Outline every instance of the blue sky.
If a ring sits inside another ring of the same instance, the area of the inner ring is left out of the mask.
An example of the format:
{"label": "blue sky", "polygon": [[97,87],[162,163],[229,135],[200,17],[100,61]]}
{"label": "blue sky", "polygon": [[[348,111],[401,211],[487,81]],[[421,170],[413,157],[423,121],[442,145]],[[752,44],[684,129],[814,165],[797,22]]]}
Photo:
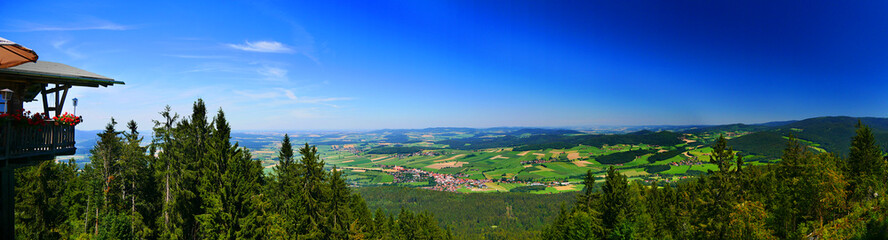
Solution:
{"label": "blue sky", "polygon": [[771,1],[450,1],[150,1],[0,1],[0,36],[34,49],[42,60],[60,62],[127,82],[124,86],[73,89],[69,95],[81,99],[77,112],[86,119],[81,129],[99,129],[113,116],[121,122],[135,119],[146,130],[166,104],[182,115],[188,115],[191,103],[200,97],[213,109],[223,108],[234,130],[289,130],[415,128],[446,126],[470,127],[752,123],[835,115],[886,117],[888,105],[888,1],[843,3],[828,1],[775,2]]}

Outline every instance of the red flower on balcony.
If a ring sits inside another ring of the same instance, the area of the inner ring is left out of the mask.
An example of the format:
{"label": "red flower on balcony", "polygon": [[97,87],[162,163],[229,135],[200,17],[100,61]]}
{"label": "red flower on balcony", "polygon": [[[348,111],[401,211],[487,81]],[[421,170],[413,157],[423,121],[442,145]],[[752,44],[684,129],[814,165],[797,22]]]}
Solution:
{"label": "red flower on balcony", "polygon": [[75,116],[66,112],[65,113],[59,116],[53,117],[53,120],[59,125],[67,125],[74,126],[82,122],[82,117]]}
{"label": "red flower on balcony", "polygon": [[[0,114],[0,124],[10,123],[17,126],[43,126],[47,124],[50,119],[48,115],[44,113],[32,113],[29,111],[20,110],[14,113],[8,113]],[[65,125],[74,126],[82,122],[82,117],[75,116],[66,112],[62,115],[58,116],[52,118],[56,125]]]}

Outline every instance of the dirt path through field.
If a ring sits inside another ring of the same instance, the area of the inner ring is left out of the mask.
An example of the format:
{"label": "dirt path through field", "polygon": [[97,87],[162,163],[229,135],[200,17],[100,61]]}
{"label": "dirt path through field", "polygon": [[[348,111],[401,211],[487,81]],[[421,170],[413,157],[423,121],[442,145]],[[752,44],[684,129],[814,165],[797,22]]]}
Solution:
{"label": "dirt path through field", "polygon": [[579,153],[574,151],[575,152],[568,152],[567,158],[570,160],[572,160],[580,158],[580,154]]}
{"label": "dirt path through field", "polygon": [[525,151],[523,152],[516,155],[518,156],[524,156],[530,152],[531,151]]}
{"label": "dirt path through field", "polygon": [[451,162],[437,163],[426,166],[427,168],[438,169],[446,168],[451,167],[460,167],[464,164],[466,164],[469,162],[461,162],[455,161],[457,162]]}
{"label": "dirt path through field", "polygon": [[376,167],[374,168],[356,167],[341,167],[344,169],[361,170],[369,170],[382,171],[386,171],[381,168]]}
{"label": "dirt path through field", "polygon": [[573,161],[572,163],[579,167],[585,167],[586,165],[590,165],[593,163],[586,161]]}
{"label": "dirt path through field", "polygon": [[465,156],[467,154],[458,154],[446,159],[435,160],[434,162],[442,162],[447,161],[454,160],[461,157]]}
{"label": "dirt path through field", "polygon": [[485,185],[489,187],[491,189],[493,189],[501,191],[508,191],[508,190],[501,186],[495,183],[490,182],[486,182]]}

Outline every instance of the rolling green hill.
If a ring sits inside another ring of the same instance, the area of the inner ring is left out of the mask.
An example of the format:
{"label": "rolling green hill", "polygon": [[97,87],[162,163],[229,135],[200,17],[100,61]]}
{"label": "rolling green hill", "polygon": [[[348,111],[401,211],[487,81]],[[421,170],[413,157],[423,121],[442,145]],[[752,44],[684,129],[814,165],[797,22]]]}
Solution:
{"label": "rolling green hill", "polygon": [[[820,144],[827,151],[843,155],[847,155],[851,139],[854,135],[858,120],[872,128],[877,141],[881,143],[888,143],[888,118],[857,118],[841,116],[839,117],[822,117],[806,119],[779,127],[775,130],[785,136],[791,133],[798,138]],[[885,149],[884,144],[881,148]]]}
{"label": "rolling green hill", "polygon": [[[738,150],[752,154],[766,156],[770,158],[779,158],[786,143],[785,137],[791,134],[798,138],[818,146],[824,150],[842,155],[847,155],[851,137],[854,136],[858,119],[864,124],[872,128],[877,141],[883,143],[888,143],[888,118],[876,118],[868,117],[858,118],[842,116],[830,116],[805,119],[798,121],[789,121],[757,125],[734,124],[709,127],[685,131],[685,133],[699,134],[709,132],[734,131],[750,131],[755,133],[749,134],[729,140],[728,144]],[[888,145],[882,145],[883,149],[888,149]]]}
{"label": "rolling green hill", "polygon": [[679,139],[680,134],[667,131],[655,132],[644,130],[642,131],[626,134],[604,135],[552,135],[548,134],[534,135],[526,137],[519,137],[510,135],[492,138],[486,137],[475,137],[459,139],[453,139],[436,142],[439,144],[449,145],[452,149],[471,150],[493,148],[520,147],[515,149],[516,151],[537,150],[552,148],[568,148],[580,145],[594,146],[624,144],[645,144],[665,146],[673,145],[681,143]]}

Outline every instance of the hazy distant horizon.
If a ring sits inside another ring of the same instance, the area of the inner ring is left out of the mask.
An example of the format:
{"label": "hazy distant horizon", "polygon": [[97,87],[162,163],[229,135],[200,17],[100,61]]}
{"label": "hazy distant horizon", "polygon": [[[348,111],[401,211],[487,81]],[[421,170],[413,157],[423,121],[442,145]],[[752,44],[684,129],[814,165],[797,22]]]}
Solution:
{"label": "hazy distant horizon", "polygon": [[[241,129],[233,128],[231,132],[240,133],[255,132],[260,133],[264,132],[275,133],[287,132],[288,133],[308,133],[331,132],[362,132],[388,130],[417,130],[441,128],[459,128],[482,129],[507,128],[516,129],[532,129],[536,128],[543,129],[557,129],[580,130],[613,130],[621,128],[670,128],[693,127],[702,127],[726,125],[736,124],[755,125],[779,122],[798,121],[812,118],[827,117],[875,118],[888,118],[884,117],[864,116],[866,117],[842,116],[817,116],[807,118],[784,120],[780,120],[761,122],[738,122],[714,124],[656,124],[634,125],[600,125],[594,124],[570,126],[502,126],[480,127],[452,126],[437,126],[413,128],[365,128],[367,129],[355,128],[327,129],[288,129],[284,128],[276,129]],[[104,128],[90,129],[82,129],[82,125],[78,125],[77,130],[82,131],[100,131]],[[151,126],[140,126],[140,132],[146,132],[151,130]],[[117,119],[119,128],[125,127],[125,123]]]}

